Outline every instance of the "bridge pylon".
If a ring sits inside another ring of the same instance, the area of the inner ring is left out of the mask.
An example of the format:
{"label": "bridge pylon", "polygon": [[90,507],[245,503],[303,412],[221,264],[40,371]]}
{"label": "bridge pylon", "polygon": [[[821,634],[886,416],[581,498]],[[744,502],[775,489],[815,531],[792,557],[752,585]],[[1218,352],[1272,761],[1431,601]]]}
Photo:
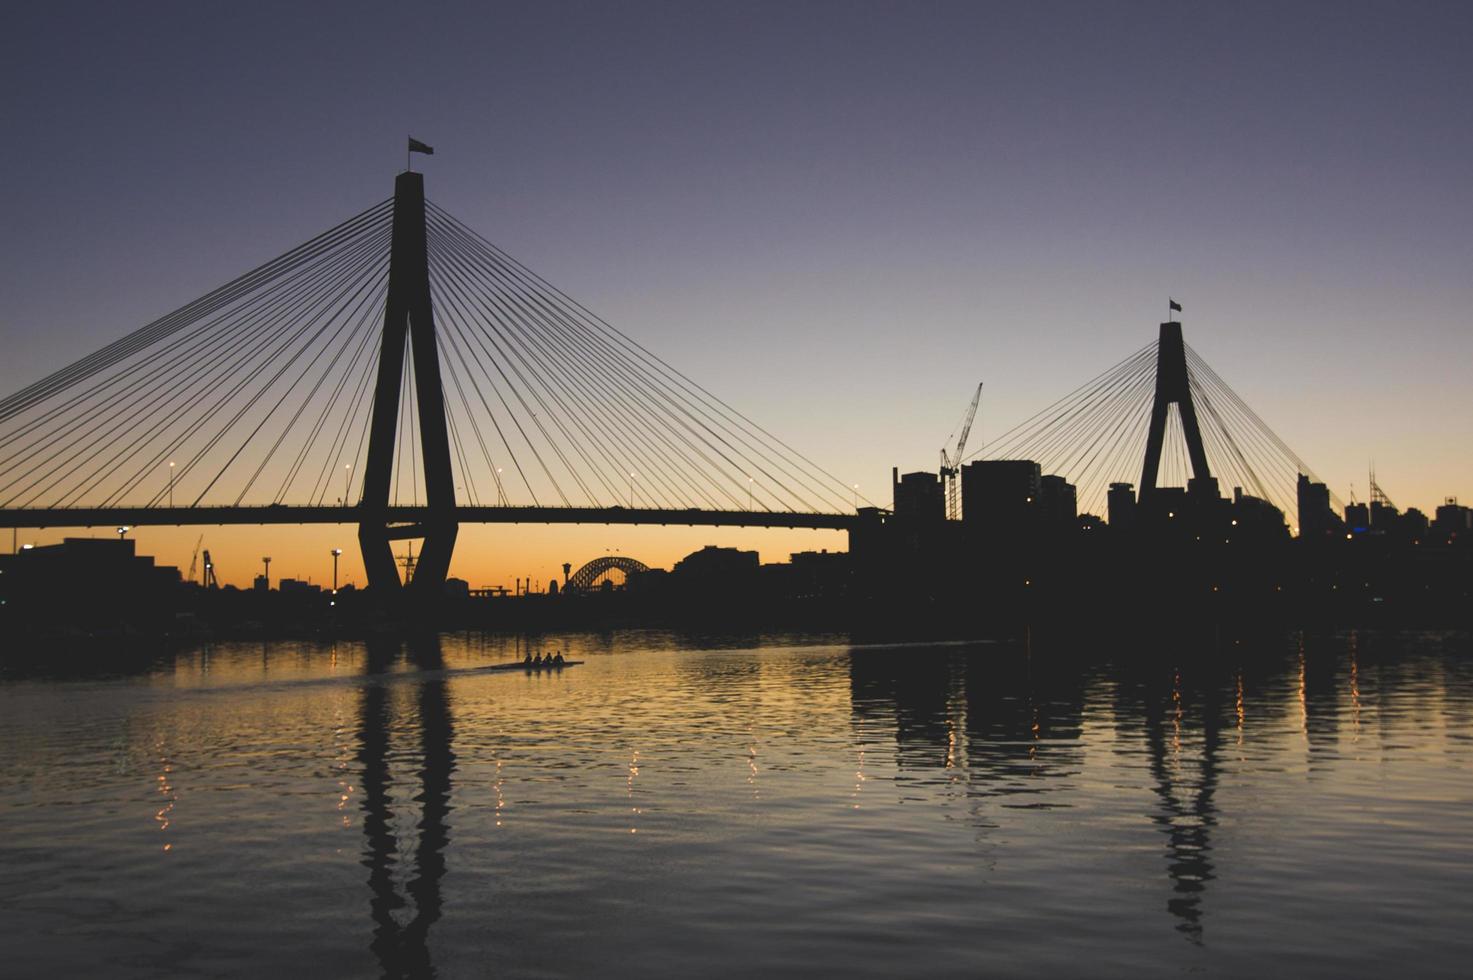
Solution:
{"label": "bridge pylon", "polygon": [[1161,323],[1157,355],[1155,392],[1138,499],[1144,504],[1156,491],[1167,418],[1171,403],[1177,405],[1193,474],[1187,486],[1190,493],[1217,496],[1217,486],[1210,470],[1192,395],[1187,368],[1182,326],[1178,320]]}
{"label": "bridge pylon", "polygon": [[[375,592],[398,592],[403,588],[392,551],[393,540],[423,538],[422,548],[408,589],[421,596],[439,595],[445,582],[458,530],[453,476],[429,279],[423,175],[409,170],[396,177],[389,279],[361,502],[359,538],[369,585]],[[406,341],[412,352],[420,446],[427,494],[427,516],[417,524],[395,525],[389,521],[389,497],[396,445]]]}

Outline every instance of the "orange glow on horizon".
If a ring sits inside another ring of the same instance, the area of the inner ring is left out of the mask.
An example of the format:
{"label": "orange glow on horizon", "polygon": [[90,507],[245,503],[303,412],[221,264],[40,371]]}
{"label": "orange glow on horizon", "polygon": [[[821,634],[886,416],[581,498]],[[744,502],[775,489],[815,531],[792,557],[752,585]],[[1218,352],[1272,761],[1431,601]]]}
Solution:
{"label": "orange glow on horizon", "polygon": [[[687,555],[708,545],[759,551],[762,563],[787,562],[791,553],[813,550],[848,551],[847,533],[839,531],[745,528],[673,527],[614,525],[461,525],[450,575],[466,580],[473,589],[489,586],[513,587],[517,579],[532,579],[535,590],[546,590],[549,581],[563,582],[562,563],[569,562],[576,569],[597,556],[612,553],[633,557],[654,568],[668,568]],[[302,526],[142,527],[128,531],[138,555],[153,557],[159,565],[178,567],[187,576],[195,546],[210,550],[221,585],[249,588],[263,569],[263,556],[271,555],[270,577],[273,589],[282,578],[303,580],[331,589],[334,548],[341,548],[338,583],[362,588],[366,584],[355,525],[306,525]],[[20,544],[52,545],[67,537],[116,537],[112,528],[20,530]],[[404,554],[404,542],[395,542],[395,555]]]}

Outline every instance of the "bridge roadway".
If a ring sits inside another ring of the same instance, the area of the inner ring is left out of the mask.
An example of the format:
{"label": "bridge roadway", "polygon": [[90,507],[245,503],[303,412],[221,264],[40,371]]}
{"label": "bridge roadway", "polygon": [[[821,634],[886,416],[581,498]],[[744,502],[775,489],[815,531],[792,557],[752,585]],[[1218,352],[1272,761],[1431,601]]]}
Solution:
{"label": "bridge roadway", "polygon": [[[394,506],[370,512],[358,507],[269,505],[265,506],[223,506],[0,509],[0,528],[33,528],[252,525],[357,524],[364,521],[411,524],[421,524],[437,517],[427,506]],[[757,510],[741,511],[608,507],[492,506],[456,506],[455,521],[464,524],[627,524],[851,530],[858,519],[856,514]]]}

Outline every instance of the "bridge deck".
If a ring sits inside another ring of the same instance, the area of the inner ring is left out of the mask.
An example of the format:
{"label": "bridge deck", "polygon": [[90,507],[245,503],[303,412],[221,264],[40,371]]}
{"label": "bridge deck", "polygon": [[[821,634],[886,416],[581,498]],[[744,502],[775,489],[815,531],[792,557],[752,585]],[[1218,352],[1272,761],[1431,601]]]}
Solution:
{"label": "bridge deck", "polygon": [[[273,505],[250,507],[221,506],[0,509],[0,527],[11,528],[337,524],[357,524],[367,519],[409,524],[433,519],[428,506],[392,506],[371,514],[358,507]],[[456,521],[465,524],[633,524],[848,530],[853,527],[857,515],[840,513],[639,508],[609,507],[460,506],[455,509]]]}

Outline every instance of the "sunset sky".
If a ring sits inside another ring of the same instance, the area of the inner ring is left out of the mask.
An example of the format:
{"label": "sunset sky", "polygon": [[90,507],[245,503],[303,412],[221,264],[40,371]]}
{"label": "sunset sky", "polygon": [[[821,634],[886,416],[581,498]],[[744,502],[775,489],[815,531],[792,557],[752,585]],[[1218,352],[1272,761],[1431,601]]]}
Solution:
{"label": "sunset sky", "polygon": [[[12,146],[0,163],[1,395],[21,388],[392,194],[407,132],[437,147],[422,168],[431,199],[877,503],[888,505],[890,467],[929,469],[979,380],[987,386],[974,449],[1153,339],[1170,294],[1183,304],[1186,339],[1342,497],[1365,496],[1368,464],[1395,503],[1431,511],[1448,494],[1473,502],[1470,443],[1473,269],[1473,9],[1465,4],[744,3],[103,5],[56,2],[8,11],[0,94]],[[463,528],[452,572],[480,586],[560,577],[559,567],[615,550],[663,566],[706,543],[758,548],[767,562],[801,549],[846,547],[838,532],[530,527]],[[245,585],[268,553],[276,575],[330,579],[332,546],[344,547],[343,579],[362,581],[353,528],[139,530],[140,551],[186,567],[201,530],[226,580]],[[22,532],[21,540],[53,541],[60,532]]]}

